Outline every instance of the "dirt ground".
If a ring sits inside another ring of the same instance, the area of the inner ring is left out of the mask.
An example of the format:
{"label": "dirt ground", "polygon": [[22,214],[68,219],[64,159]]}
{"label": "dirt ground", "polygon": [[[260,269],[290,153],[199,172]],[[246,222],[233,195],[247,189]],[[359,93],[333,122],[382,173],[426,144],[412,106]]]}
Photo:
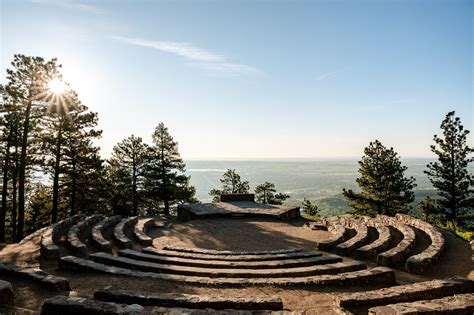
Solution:
{"label": "dirt ground", "polygon": [[[310,314],[333,314],[338,313],[331,293],[377,289],[376,287],[349,287],[295,286],[282,288],[270,286],[262,287],[211,287],[179,283],[170,281],[143,279],[62,271],[56,270],[56,262],[47,262],[39,259],[39,235],[20,245],[9,245],[0,251],[0,260],[31,267],[40,267],[50,273],[68,278],[73,290],[69,295],[91,297],[96,289],[110,285],[135,290],[144,290],[154,292],[171,292],[241,297],[280,296],[286,309],[295,310],[305,310]],[[219,219],[197,220],[182,223],[173,221],[171,227],[164,229],[154,229],[148,234],[155,238],[153,246],[160,248],[167,244],[181,246],[223,250],[268,250],[298,247],[308,251],[316,250],[316,242],[327,238],[330,234],[325,231],[313,231],[301,227],[306,221],[302,219],[287,222],[259,219],[231,218],[233,219]],[[413,275],[396,269],[397,282],[405,283],[437,278],[442,278],[458,275],[474,279],[473,258],[470,244],[449,233],[445,233],[446,249],[436,265],[423,275]],[[17,305],[29,309],[40,309],[42,299],[59,294],[41,288],[36,284],[27,281],[1,276],[11,282],[14,287]],[[420,252],[429,245],[429,241],[421,231],[417,231],[419,241],[413,250],[414,254]],[[367,261],[368,266],[376,266],[373,262]]]}

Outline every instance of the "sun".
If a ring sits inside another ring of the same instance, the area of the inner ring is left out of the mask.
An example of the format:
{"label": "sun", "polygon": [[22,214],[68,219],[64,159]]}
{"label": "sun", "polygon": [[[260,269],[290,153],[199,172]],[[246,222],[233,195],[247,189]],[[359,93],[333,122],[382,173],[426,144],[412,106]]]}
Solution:
{"label": "sun", "polygon": [[51,93],[56,94],[63,94],[65,91],[67,87],[65,83],[62,81],[58,79],[53,79],[48,82],[48,88]]}

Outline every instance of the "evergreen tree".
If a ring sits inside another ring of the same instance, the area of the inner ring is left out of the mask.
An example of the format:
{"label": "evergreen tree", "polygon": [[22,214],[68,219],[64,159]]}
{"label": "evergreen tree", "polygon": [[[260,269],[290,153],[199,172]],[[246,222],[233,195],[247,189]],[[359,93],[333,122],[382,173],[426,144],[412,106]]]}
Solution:
{"label": "evergreen tree", "polygon": [[441,209],[437,204],[436,200],[434,200],[428,196],[424,198],[417,204],[417,210],[419,211],[421,215],[423,220],[430,223],[437,224],[441,222],[439,222],[441,211]]}
{"label": "evergreen tree", "polygon": [[182,200],[183,196],[190,200],[194,198],[194,188],[189,185],[189,177],[185,175],[185,165],[178,151],[178,143],[174,141],[168,130],[163,123],[159,123],[152,136],[153,142],[153,146],[150,148],[146,168],[146,174],[144,180],[144,186],[148,197],[157,202],[163,203],[164,207],[164,215],[170,215],[170,205],[188,200]]}
{"label": "evergreen tree", "polygon": [[52,194],[51,187],[41,184],[37,184],[34,189],[32,195],[29,199],[28,208],[27,206],[25,217],[26,225],[26,234],[30,234],[41,228],[42,228],[50,224],[50,216],[52,204]]}
{"label": "evergreen tree", "polygon": [[221,189],[212,189],[209,193],[213,198],[213,202],[219,202],[221,194],[243,194],[248,193],[250,188],[248,181],[242,181],[240,176],[235,169],[228,169],[223,175],[220,180],[222,187]]}
{"label": "evergreen tree", "polygon": [[266,204],[282,204],[289,196],[283,193],[276,193],[275,185],[274,184],[269,182],[265,182],[264,184],[257,185],[255,189],[255,195],[257,202],[260,202]]}
{"label": "evergreen tree", "polygon": [[22,120],[19,122],[20,154],[18,166],[18,213],[17,232],[15,236],[15,241],[20,241],[24,235],[24,226],[27,174],[28,165],[31,165],[29,157],[33,155],[29,151],[31,143],[31,132],[38,120],[42,116],[47,105],[45,98],[48,94],[48,82],[53,78],[58,76],[58,66],[56,58],[46,62],[42,57],[32,57],[21,55],[15,55],[12,64],[12,69],[7,69],[7,83],[2,89],[10,96],[19,110],[19,116]]}
{"label": "evergreen tree", "polygon": [[413,189],[416,185],[413,177],[408,178],[404,176],[407,167],[403,166],[397,154],[392,148],[388,149],[382,145],[382,143],[377,140],[372,142],[364,150],[365,154],[359,162],[360,167],[359,170],[360,176],[356,181],[360,188],[360,193],[349,190],[343,189],[343,194],[352,208],[350,212],[354,214],[371,215],[380,214],[393,215],[397,213],[407,213],[410,208],[410,204],[414,199]]}
{"label": "evergreen tree", "polygon": [[[148,145],[143,142],[142,138],[133,135],[119,142],[113,149],[112,155],[108,162],[109,167],[108,171],[114,189],[112,198],[115,202],[113,204],[114,212],[124,214],[128,214],[126,209],[132,209],[132,214],[137,216],[139,205],[143,197],[143,178],[149,149]],[[128,204],[130,200],[131,205]]]}
{"label": "evergreen tree", "polygon": [[468,170],[468,164],[474,160],[474,158],[469,156],[474,152],[474,148],[470,147],[467,143],[467,136],[470,132],[464,128],[459,117],[455,117],[455,112],[453,111],[447,114],[441,125],[443,132],[443,137],[434,136],[435,145],[430,146],[432,151],[438,156],[438,161],[427,164],[428,170],[424,172],[427,174],[433,186],[438,190],[439,198],[437,202],[443,210],[443,214],[446,220],[456,226],[466,220],[474,217],[473,209],[474,205],[473,191],[473,177]]}
{"label": "evergreen tree", "polygon": [[302,205],[303,210],[309,215],[314,216],[316,216],[319,210],[316,201],[309,200],[311,199],[304,198]]}

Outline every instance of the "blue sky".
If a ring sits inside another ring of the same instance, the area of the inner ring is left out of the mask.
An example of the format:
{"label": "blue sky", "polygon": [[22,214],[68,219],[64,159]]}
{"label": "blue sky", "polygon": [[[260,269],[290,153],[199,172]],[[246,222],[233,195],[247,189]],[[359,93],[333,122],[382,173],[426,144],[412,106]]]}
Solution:
{"label": "blue sky", "polygon": [[469,129],[473,130],[473,1],[156,1],[1,0],[1,81],[14,53],[55,57],[63,64],[65,77],[90,109],[99,113],[100,126],[104,131],[100,144],[106,157],[115,143],[132,134],[143,136],[148,142],[157,122],[164,122],[178,141],[183,158],[273,158],[358,157],[370,140],[379,139],[387,146],[392,146],[404,157],[431,157],[429,146],[445,114],[454,109]]}

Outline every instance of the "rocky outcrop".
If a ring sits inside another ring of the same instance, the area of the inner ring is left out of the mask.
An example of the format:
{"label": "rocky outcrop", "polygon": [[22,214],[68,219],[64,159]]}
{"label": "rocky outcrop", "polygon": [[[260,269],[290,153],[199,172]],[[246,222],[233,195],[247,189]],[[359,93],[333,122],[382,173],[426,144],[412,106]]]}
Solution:
{"label": "rocky outcrop", "polygon": [[6,281],[0,280],[0,306],[4,306],[8,305],[9,306],[13,306],[14,304],[14,295],[12,287],[10,283]]}

